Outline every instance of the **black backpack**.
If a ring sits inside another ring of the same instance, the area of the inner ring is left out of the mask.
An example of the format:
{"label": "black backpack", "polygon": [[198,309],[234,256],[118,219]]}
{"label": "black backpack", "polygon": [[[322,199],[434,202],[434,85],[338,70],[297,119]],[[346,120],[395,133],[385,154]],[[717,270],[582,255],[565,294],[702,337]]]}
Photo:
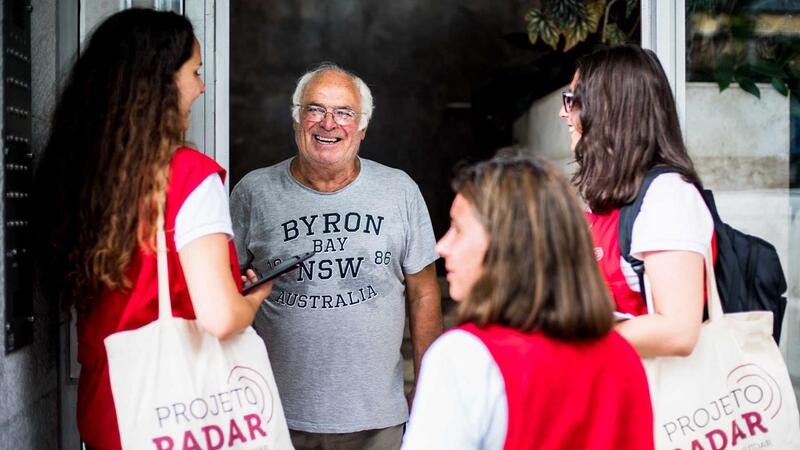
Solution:
{"label": "black backpack", "polygon": [[[787,285],[778,255],[773,245],[760,238],[743,233],[722,222],[717,211],[712,192],[708,190],[701,190],[702,196],[712,216],[717,240],[717,255],[714,267],[717,284],[724,312],[769,311],[773,313],[773,338],[779,343],[782,322],[787,302],[785,295]],[[620,208],[618,235],[621,254],[638,275],[642,295],[644,298],[644,263],[630,255],[631,239],[634,221],[639,212],[645,195],[651,183],[658,175],[678,171],[670,167],[655,167],[646,174],[636,200]]]}

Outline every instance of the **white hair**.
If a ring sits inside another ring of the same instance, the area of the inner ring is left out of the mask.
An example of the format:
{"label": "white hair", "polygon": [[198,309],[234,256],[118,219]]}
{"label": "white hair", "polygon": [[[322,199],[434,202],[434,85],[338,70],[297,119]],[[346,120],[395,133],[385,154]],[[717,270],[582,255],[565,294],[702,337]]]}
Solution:
{"label": "white hair", "polygon": [[340,72],[350,77],[359,90],[360,98],[360,108],[359,131],[366,128],[374,110],[373,99],[370,89],[362,79],[350,72],[333,63],[324,63],[307,72],[299,78],[292,97],[292,106],[291,111],[294,122],[300,123],[300,108],[303,95],[307,84],[315,77],[323,72],[332,71]]}

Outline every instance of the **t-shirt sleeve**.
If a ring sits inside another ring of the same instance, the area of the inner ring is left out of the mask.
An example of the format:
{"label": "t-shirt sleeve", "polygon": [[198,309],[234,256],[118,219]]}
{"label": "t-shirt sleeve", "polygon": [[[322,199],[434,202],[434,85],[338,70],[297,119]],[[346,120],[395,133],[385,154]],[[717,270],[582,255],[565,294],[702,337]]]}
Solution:
{"label": "t-shirt sleeve", "polygon": [[197,186],[188,196],[177,213],[175,224],[175,242],[176,248],[179,252],[183,247],[194,240],[207,235],[218,233],[224,233],[231,238],[233,234],[228,205],[228,198],[221,178],[218,173],[213,173]]}
{"label": "t-shirt sleeve", "polygon": [[435,341],[424,355],[411,414],[403,442],[402,450],[477,449],[490,450],[503,448],[507,427],[507,405],[503,378],[489,351],[476,336],[461,330],[447,332]]}
{"label": "t-shirt sleeve", "polygon": [[250,265],[252,259],[247,247],[249,239],[249,220],[250,214],[249,193],[244,185],[246,178],[236,185],[231,193],[230,206],[230,212],[233,230],[234,242],[239,264],[242,271]]}
{"label": "t-shirt sleeve", "polygon": [[411,186],[407,195],[407,203],[408,225],[406,232],[405,252],[402,267],[404,274],[415,274],[437,259],[435,248],[436,243],[428,210],[422,194],[416,184],[409,180]]}
{"label": "t-shirt sleeve", "polygon": [[676,172],[658,176],[652,183],[646,194],[640,211],[634,223],[632,235],[631,254],[641,260],[644,252],[670,250],[695,252],[704,255],[710,246],[713,229],[713,219],[701,195],[694,185],[686,182]]}

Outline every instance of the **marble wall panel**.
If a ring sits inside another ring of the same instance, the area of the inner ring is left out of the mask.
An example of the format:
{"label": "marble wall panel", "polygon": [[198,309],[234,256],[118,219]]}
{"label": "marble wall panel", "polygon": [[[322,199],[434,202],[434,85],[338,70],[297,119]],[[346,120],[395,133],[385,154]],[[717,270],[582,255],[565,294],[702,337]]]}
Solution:
{"label": "marble wall panel", "polygon": [[559,118],[559,113],[562,103],[561,92],[569,87],[565,86],[533,102],[527,114],[516,120],[514,124],[514,140],[520,145],[525,147],[532,153],[544,157],[560,166],[566,174],[574,173],[575,165],[571,163],[574,159],[570,147],[570,139],[568,129],[565,121]]}

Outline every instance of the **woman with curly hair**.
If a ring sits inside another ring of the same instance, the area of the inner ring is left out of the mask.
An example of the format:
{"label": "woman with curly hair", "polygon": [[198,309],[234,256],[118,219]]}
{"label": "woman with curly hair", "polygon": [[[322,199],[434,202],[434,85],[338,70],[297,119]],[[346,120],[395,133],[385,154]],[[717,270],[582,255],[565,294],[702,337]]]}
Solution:
{"label": "woman with curly hair", "polygon": [[200,48],[188,19],[173,13],[131,8],[111,16],[98,27],[72,69],[55,110],[51,132],[35,177],[35,192],[41,213],[37,220],[42,270],[50,298],[60,297],[65,308],[77,312],[78,338],[78,360],[81,364],[77,412],[80,435],[90,448],[119,449],[120,442],[103,339],[114,333],[139,328],[155,320],[158,314],[158,289],[155,240],[160,212],[164,217],[173,316],[195,320],[208,332],[222,339],[249,327],[259,306],[271,289],[271,283],[255,289],[248,296],[239,294],[242,282],[234,249],[224,181],[225,171],[209,157],[182,145],[193,101],[205,90],[199,72],[201,64]]}
{"label": "woman with curly hair", "polygon": [[450,296],[459,303],[457,327],[438,338],[424,356],[411,417],[403,445],[403,450],[496,449],[598,450],[653,449],[653,419],[645,372],[635,350],[613,330],[613,305],[592,254],[592,239],[575,193],[567,181],[554,167],[535,159],[503,154],[465,170],[455,179],[450,228],[437,244],[437,251],[445,260]]}
{"label": "woman with curly hair", "polygon": [[[619,323],[616,328],[643,356],[685,356],[693,351],[700,332],[704,305],[704,255],[712,247],[713,219],[700,193],[701,183],[684,145],[674,101],[667,78],[655,54],[635,46],[619,46],[600,50],[579,59],[569,91],[564,93],[560,117],[567,122],[578,170],[572,179],[589,208],[587,216],[593,233],[598,261],[619,311],[635,317]],[[618,238],[619,209],[635,199],[649,170],[659,167],[670,167],[674,172],[660,174],[652,181],[633,225],[630,250],[632,256],[644,262],[644,270],[652,292],[652,307],[649,312],[641,292],[639,277],[628,262],[621,256]]]}

